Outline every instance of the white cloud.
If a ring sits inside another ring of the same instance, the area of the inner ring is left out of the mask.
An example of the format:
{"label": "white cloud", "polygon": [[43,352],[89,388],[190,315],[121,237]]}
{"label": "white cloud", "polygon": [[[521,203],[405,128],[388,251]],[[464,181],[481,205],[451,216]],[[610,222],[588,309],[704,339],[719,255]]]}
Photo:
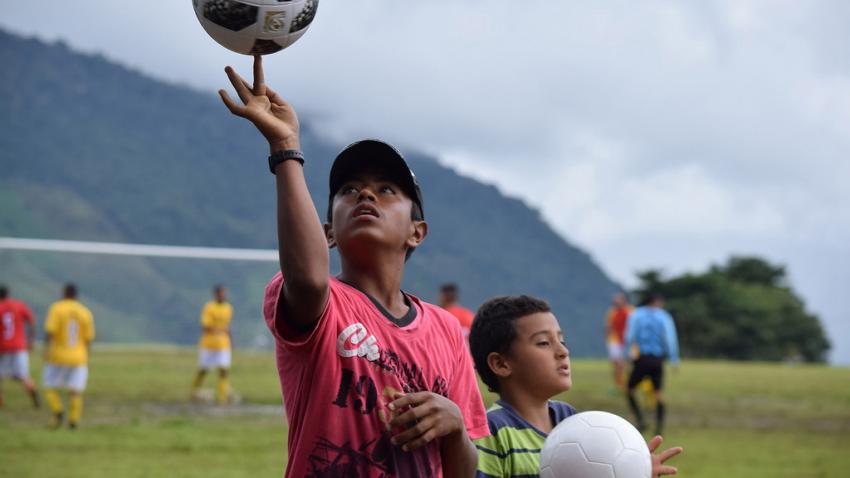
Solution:
{"label": "white cloud", "polygon": [[[842,1],[730,0],[684,3],[670,0],[583,2],[480,0],[425,2],[374,0],[363,2],[323,2],[311,31],[294,47],[267,59],[267,78],[299,108],[319,116],[323,131],[344,141],[359,136],[377,136],[435,153],[461,171],[488,181],[540,208],[557,229],[586,248],[618,279],[629,282],[635,269],[658,265],[672,272],[699,268],[737,252],[761,253],[788,265],[815,308],[833,323],[841,322],[844,306],[830,293],[830,283],[850,283],[850,187],[850,30],[850,7]],[[95,50],[161,77],[211,90],[227,85],[221,69],[226,62],[248,73],[251,60],[227,52],[208,39],[197,24],[188,1],[156,4],[80,0],[74,4],[75,18],[103,19],[92,23],[68,22],[65,9],[19,1],[6,7],[1,23],[20,31],[65,38],[87,50]],[[841,360],[850,363],[850,339],[841,339]],[[828,270],[816,271],[814,264],[832,264]]]}

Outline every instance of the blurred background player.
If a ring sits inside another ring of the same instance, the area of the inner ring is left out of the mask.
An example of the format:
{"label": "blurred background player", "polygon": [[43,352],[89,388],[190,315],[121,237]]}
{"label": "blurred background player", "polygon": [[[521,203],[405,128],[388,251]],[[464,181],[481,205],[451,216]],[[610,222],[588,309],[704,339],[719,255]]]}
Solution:
{"label": "blurred background player", "polygon": [[[0,379],[11,378],[20,382],[30,396],[34,407],[39,408],[38,394],[29,372],[29,352],[32,348],[35,337],[35,317],[27,305],[23,302],[8,296],[8,288],[4,285],[0,285]],[[0,408],[4,404],[2,386],[0,382]]]}
{"label": "blurred background player", "polygon": [[441,286],[439,292],[439,305],[456,317],[460,324],[465,339],[468,337],[474,316],[473,312],[459,304],[459,291],[457,285],[453,283],[448,283]]}
{"label": "blurred background player", "polygon": [[[479,452],[477,478],[538,477],[540,468],[540,453],[547,436],[558,423],[576,413],[576,409],[566,403],[551,398],[570,389],[572,384],[572,371],[569,354],[560,326],[547,302],[533,297],[523,295],[497,297],[485,302],[476,313],[469,339],[471,352],[479,375],[490,390],[499,394],[499,398],[486,414],[491,435],[475,441]],[[647,443],[652,456],[652,477],[677,473],[674,467],[664,465],[665,461],[681,452],[683,448],[675,447],[654,455],[663,438],[656,436]]]}
{"label": "blurred background player", "polygon": [[673,318],[662,308],[664,301],[662,295],[653,293],[649,295],[629,317],[626,328],[625,341],[626,347],[637,346],[638,355],[634,362],[627,386],[627,399],[637,421],[637,428],[642,431],[646,426],[634,396],[634,388],[645,378],[649,378],[653,386],[656,411],[656,435],[662,432],[665,408],[662,394],[663,378],[663,360],[668,357],[673,365],[677,367],[679,360],[677,335]]}
{"label": "blurred background player", "polygon": [[88,374],[87,362],[91,343],[95,336],[93,316],[89,309],[77,300],[77,287],[70,283],[64,287],[62,300],[54,303],[48,310],[45,327],[45,367],[43,373],[44,395],[52,413],[50,428],[56,428],[62,425],[64,414],[63,406],[57,390],[66,389],[69,394],[69,411],[68,424],[71,429],[76,429],[82,416],[83,401],[82,394],[86,386]]}
{"label": "blurred background player", "polygon": [[606,339],[609,359],[612,365],[614,380],[615,385],[619,391],[625,391],[625,372],[627,356],[624,344],[624,339],[626,324],[627,320],[633,309],[623,293],[615,293],[612,299],[612,305],[608,311],[606,318]]}
{"label": "blurred background player", "polygon": [[232,318],[232,306],[226,300],[226,289],[220,285],[216,285],[213,290],[213,299],[205,304],[202,310],[201,317],[202,334],[199,346],[199,367],[193,383],[192,394],[192,400],[200,400],[200,390],[207,371],[211,369],[219,369],[219,379],[217,387],[217,403],[222,404],[227,403],[229,395],[229,381],[228,372],[231,365],[231,340],[230,325]]}

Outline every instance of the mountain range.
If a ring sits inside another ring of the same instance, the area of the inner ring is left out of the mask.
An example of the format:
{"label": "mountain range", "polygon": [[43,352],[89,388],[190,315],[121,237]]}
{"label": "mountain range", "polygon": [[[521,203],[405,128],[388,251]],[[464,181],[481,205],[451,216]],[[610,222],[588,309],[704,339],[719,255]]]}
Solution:
{"label": "mountain range", "polygon": [[[161,81],[99,55],[78,53],[62,42],[49,43],[0,31],[0,112],[0,236],[194,246],[257,248],[276,248],[274,183],[266,165],[267,145],[250,124],[229,114],[215,94]],[[399,145],[421,184],[430,236],[409,260],[403,286],[412,293],[432,302],[442,282],[459,284],[463,304],[472,309],[493,295],[526,293],[544,298],[552,304],[573,354],[587,356],[604,354],[603,317],[611,295],[621,287],[606,276],[589,255],[558,235],[536,210],[488,185],[460,174],[426,154]],[[260,315],[263,286],[277,270],[277,264],[0,250],[0,280],[9,286],[13,295],[28,301],[41,318],[66,281],[78,283],[82,299],[94,311],[100,340],[111,342],[163,342],[187,344],[197,341],[199,312],[214,283],[227,286],[235,310],[234,335],[237,346],[266,346],[271,342]],[[344,145],[332,141],[309,116],[302,116],[302,145],[308,160],[304,169],[320,218],[325,216],[329,163]],[[339,270],[333,253],[332,272]]]}

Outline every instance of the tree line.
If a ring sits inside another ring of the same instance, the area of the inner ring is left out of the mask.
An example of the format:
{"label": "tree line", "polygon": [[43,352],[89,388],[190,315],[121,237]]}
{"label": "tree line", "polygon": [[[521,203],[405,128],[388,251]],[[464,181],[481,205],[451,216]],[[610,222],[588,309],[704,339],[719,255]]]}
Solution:
{"label": "tree line", "polygon": [[666,309],[673,315],[678,330],[681,352],[685,357],[742,360],[824,362],[830,345],[819,318],[806,310],[803,302],[788,284],[784,266],[772,264],[758,257],[732,257],[724,265],[713,265],[706,272],[665,278],[660,270],[648,270],[638,273],[640,284],[634,293],[641,298],[657,292],[665,297]]}

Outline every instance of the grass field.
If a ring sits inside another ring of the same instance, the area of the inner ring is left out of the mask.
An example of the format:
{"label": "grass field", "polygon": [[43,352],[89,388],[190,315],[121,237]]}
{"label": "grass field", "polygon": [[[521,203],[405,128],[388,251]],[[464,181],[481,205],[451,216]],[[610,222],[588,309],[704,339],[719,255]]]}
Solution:
{"label": "grass field", "polygon": [[[274,360],[271,353],[235,353],[232,384],[242,398],[241,404],[224,407],[189,404],[189,387],[195,367],[195,350],[163,347],[123,347],[99,345],[92,355],[82,428],[75,430],[47,430],[47,411],[33,410],[19,384],[3,381],[6,405],[0,412],[0,477],[46,477],[281,477],[286,461],[286,422],[282,413]],[[850,368],[718,362],[684,362],[678,373],[668,373],[667,396],[669,415],[665,444],[685,446],[685,454],[674,459],[682,477],[850,477]],[[561,397],[581,410],[606,410],[628,417],[623,398],[610,392],[609,368],[604,361],[574,360],[574,389]],[[36,378],[42,366],[37,352],[31,358]],[[488,406],[494,398],[489,392],[484,394]],[[213,376],[204,386],[214,388]]]}

